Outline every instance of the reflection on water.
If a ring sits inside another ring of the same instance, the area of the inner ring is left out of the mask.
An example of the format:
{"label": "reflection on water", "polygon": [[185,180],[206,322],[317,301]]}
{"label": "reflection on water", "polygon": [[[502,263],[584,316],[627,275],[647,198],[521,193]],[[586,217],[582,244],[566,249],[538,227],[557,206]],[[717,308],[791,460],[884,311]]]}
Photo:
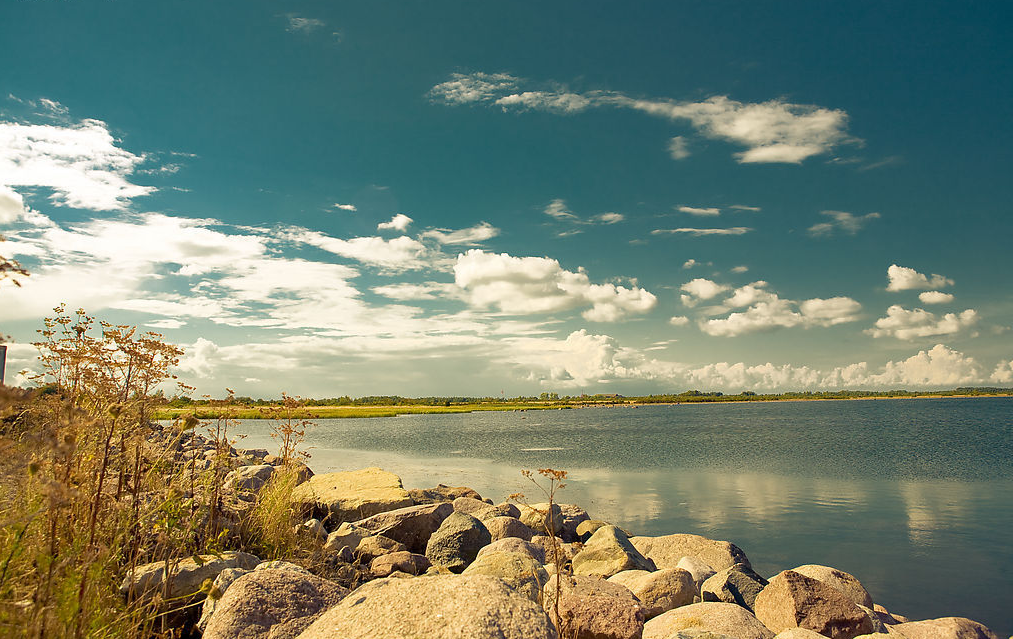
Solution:
{"label": "reflection on water", "polygon": [[[824,563],[858,575],[878,603],[913,618],[965,616],[983,621],[1004,637],[1013,633],[1013,615],[1008,604],[1013,588],[1013,483],[1010,415],[1013,404],[905,402],[891,408],[890,402],[842,403],[833,415],[806,405],[692,407],[688,411],[611,410],[607,421],[597,411],[562,411],[551,431],[508,414],[455,415],[372,420],[329,420],[311,434],[312,466],[317,472],[378,466],[401,475],[406,488],[464,484],[497,501],[519,491],[540,502],[541,494],[518,471],[549,466],[569,471],[569,478],[559,500],[582,505],[595,517],[614,522],[640,535],[690,532],[733,541],[745,550],[758,572],[768,575],[805,563]],[[273,448],[265,422],[245,422],[243,446]],[[930,429],[932,419],[940,419],[941,428]]]}

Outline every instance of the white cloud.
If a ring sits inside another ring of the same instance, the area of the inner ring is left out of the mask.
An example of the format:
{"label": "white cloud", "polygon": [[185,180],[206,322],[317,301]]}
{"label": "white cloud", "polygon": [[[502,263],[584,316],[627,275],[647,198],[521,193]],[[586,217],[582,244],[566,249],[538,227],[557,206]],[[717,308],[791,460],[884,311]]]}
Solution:
{"label": "white cloud", "polygon": [[690,228],[685,227],[673,229],[656,229],[651,231],[651,235],[678,234],[688,234],[695,237],[715,235],[742,235],[753,230],[752,228],[744,227],[718,228]]}
{"label": "white cloud", "polygon": [[941,275],[933,274],[929,277],[911,268],[892,264],[887,271],[889,282],[886,291],[895,291],[927,289],[937,289],[953,285],[954,281]]}
{"label": "white cloud", "polygon": [[938,291],[926,291],[919,294],[919,299],[922,303],[929,304],[939,304],[950,303],[955,299],[953,294],[946,293]]}
{"label": "white cloud", "polygon": [[[494,104],[503,108],[537,109],[564,114],[572,114],[591,108],[614,108],[629,109],[672,120],[687,120],[700,134],[713,139],[719,139],[745,146],[747,150],[736,154],[739,161],[745,163],[777,162],[798,163],[810,157],[828,152],[839,144],[849,141],[846,131],[848,117],[845,111],[792,103],[777,99],[761,103],[743,103],[724,96],[715,96],[700,102],[683,102],[659,99],[635,99],[617,92],[595,91],[581,94],[558,88],[527,90],[522,89],[523,80],[507,74],[452,74],[451,80],[435,86],[429,93],[431,100],[448,104],[482,103]],[[680,137],[669,141],[669,152],[677,160],[687,155],[685,141]]]}
{"label": "white cloud", "polygon": [[980,381],[981,374],[974,359],[941,344],[937,344],[927,351],[920,351],[915,355],[905,360],[887,363],[881,373],[872,375],[868,378],[872,383],[882,386],[902,385],[923,386],[953,386]]}
{"label": "white cloud", "polygon": [[768,331],[772,329],[798,326],[804,322],[804,317],[798,312],[793,310],[791,300],[780,299],[777,295],[771,294],[770,299],[756,302],[745,311],[731,313],[725,318],[718,318],[703,320],[699,323],[701,330],[709,335],[723,337],[731,337],[756,332]]}
{"label": "white cloud", "polygon": [[623,214],[612,212],[605,212],[592,217],[590,221],[598,223],[609,225],[621,222],[626,218]]}
{"label": "white cloud", "polygon": [[691,155],[688,148],[688,141],[682,136],[675,136],[669,141],[668,150],[671,157],[676,160],[683,160]]}
{"label": "white cloud", "polygon": [[853,236],[869,221],[881,217],[879,213],[874,212],[861,216],[855,216],[847,212],[829,211],[821,211],[821,215],[830,217],[832,221],[816,224],[808,229],[809,234],[815,237],[825,237],[833,235],[835,231],[842,231]]}
{"label": "white cloud", "polygon": [[689,318],[685,316],[674,316],[669,319],[669,324],[673,326],[685,326],[689,324]]}
{"label": "white cloud", "polygon": [[556,260],[542,257],[515,257],[505,253],[499,254],[472,249],[458,256],[454,269],[456,284],[466,292],[469,303],[477,307],[495,306],[503,312],[512,314],[552,313],[590,305],[581,315],[589,321],[613,322],[632,314],[641,314],[653,309],[657,301],[653,294],[636,286],[628,288],[611,284],[592,284],[583,269],[576,272],[564,270]]}
{"label": "white cloud", "polygon": [[501,230],[484,221],[472,227],[452,231],[448,229],[435,229],[424,232],[420,237],[431,238],[444,245],[475,245],[499,235]]}
{"label": "white cloud", "polygon": [[310,33],[327,25],[326,23],[318,19],[304,17],[293,14],[286,15],[288,23],[286,30],[292,32]]}
{"label": "white cloud", "polygon": [[357,212],[357,207],[352,204],[347,204],[335,203],[332,207],[342,210],[352,212]]}
{"label": "white cloud", "polygon": [[720,208],[712,207],[705,208],[686,206],[679,206],[678,210],[685,213],[696,216],[719,216],[721,212]]}
{"label": "white cloud", "polygon": [[727,208],[735,209],[733,210],[738,210],[750,212],[758,212],[762,210],[761,207],[745,205],[731,205]]}
{"label": "white cloud", "polygon": [[904,340],[926,337],[956,334],[976,324],[979,319],[975,309],[968,309],[959,314],[949,313],[939,317],[932,313],[921,309],[908,310],[899,305],[892,305],[887,310],[887,316],[877,320],[873,328],[865,331],[874,337],[893,337]]}
{"label": "white cloud", "polygon": [[682,268],[685,269],[689,269],[697,265],[698,263],[695,259],[691,258],[690,258],[683,263]]}
{"label": "white cloud", "polygon": [[702,331],[712,336],[732,337],[750,333],[770,331],[780,328],[821,326],[826,327],[858,320],[862,305],[849,297],[835,297],[827,299],[813,298],[800,302],[781,298],[776,294],[766,289],[767,283],[761,280],[738,288],[717,308],[722,310],[743,308],[747,310],[731,312],[727,317],[700,320],[699,325]]}
{"label": "white cloud", "polygon": [[123,210],[132,199],[153,192],[155,188],[132,184],[127,178],[146,158],[120,148],[103,121],[88,119],[75,124],[59,126],[0,122],[0,183],[6,186],[29,186],[49,188],[53,191],[49,199],[54,205],[96,210]]}
{"label": "white cloud", "polygon": [[374,236],[357,237],[346,240],[332,237],[316,231],[296,230],[289,235],[290,239],[312,245],[340,256],[378,267],[387,272],[398,272],[428,268],[432,265],[428,249],[418,241],[407,236],[400,236],[389,240]]}
{"label": "white cloud", "polygon": [[25,216],[26,210],[22,196],[17,192],[0,183],[0,224],[10,224]]}
{"label": "white cloud", "polygon": [[412,218],[399,212],[398,214],[394,215],[390,221],[378,224],[377,229],[380,230],[395,230],[403,232],[413,222]]}
{"label": "white cloud", "polygon": [[739,274],[744,273],[749,271],[749,267],[744,265],[740,265],[732,268],[729,270],[733,273]]}
{"label": "white cloud", "polygon": [[186,325],[186,322],[180,320],[167,318],[165,319],[160,319],[145,323],[146,327],[163,330],[164,329],[178,329]]}
{"label": "white cloud", "polygon": [[803,316],[807,322],[820,326],[831,326],[859,320],[862,305],[852,298],[839,296],[827,299],[815,298],[803,301],[799,306]]}
{"label": "white cloud", "polygon": [[999,362],[989,378],[990,382],[1008,384],[1013,382],[1013,361],[1004,361]]}
{"label": "white cloud", "polygon": [[419,300],[434,300],[444,298],[463,299],[463,292],[455,283],[430,282],[416,283],[399,283],[374,287],[370,290],[377,294],[400,301]]}
{"label": "white cloud", "polygon": [[[687,292],[691,302],[688,306],[692,306],[698,301],[712,299],[728,289],[729,287],[705,278],[696,278],[680,286],[680,290]],[[684,302],[687,296],[683,296]]]}
{"label": "white cloud", "polygon": [[554,199],[548,204],[544,210],[545,214],[559,220],[575,220],[580,219],[568,209],[563,199]]}

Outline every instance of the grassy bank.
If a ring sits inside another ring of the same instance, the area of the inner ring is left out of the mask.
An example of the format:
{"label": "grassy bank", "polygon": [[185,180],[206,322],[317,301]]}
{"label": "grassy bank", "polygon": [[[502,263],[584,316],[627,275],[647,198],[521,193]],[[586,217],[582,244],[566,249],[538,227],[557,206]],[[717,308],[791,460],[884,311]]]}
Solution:
{"label": "grassy bank", "polygon": [[[292,410],[292,417],[300,419],[360,418],[377,417],[391,417],[399,415],[422,414],[448,414],[487,411],[541,410],[567,408],[574,408],[569,405],[560,405],[517,403],[466,403],[447,406],[420,405],[352,406],[305,406]],[[199,419],[210,419],[222,409],[196,405],[182,408],[166,407],[159,408],[155,413],[155,419],[168,420],[183,416],[194,415]],[[248,419],[275,418],[270,414],[265,412],[262,408],[243,405],[229,406],[230,415],[235,419]]]}

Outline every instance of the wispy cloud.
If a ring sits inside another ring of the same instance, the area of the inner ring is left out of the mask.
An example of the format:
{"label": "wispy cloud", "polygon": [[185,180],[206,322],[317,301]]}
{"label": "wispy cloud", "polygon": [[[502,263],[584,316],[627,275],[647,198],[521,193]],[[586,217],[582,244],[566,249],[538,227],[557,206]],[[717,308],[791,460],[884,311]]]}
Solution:
{"label": "wispy cloud", "polygon": [[688,142],[684,136],[676,136],[671,138],[668,144],[668,150],[671,157],[676,160],[681,160],[685,159],[691,155]]}
{"label": "wispy cloud", "polygon": [[326,26],[324,21],[314,18],[310,18],[294,14],[287,14],[284,16],[287,21],[286,30],[290,32],[307,33],[311,33]]}
{"label": "wispy cloud", "polygon": [[651,235],[682,234],[687,234],[695,237],[717,235],[742,235],[753,230],[752,228],[746,227],[714,228],[692,228],[685,227],[673,229],[656,229],[651,231]]}
{"label": "wispy cloud", "polygon": [[849,234],[854,235],[870,221],[882,217],[877,211],[860,216],[855,216],[848,212],[827,210],[821,211],[821,215],[829,217],[830,221],[816,224],[810,227],[807,232],[813,237],[828,237],[839,231]]}
{"label": "wispy cloud", "polygon": [[720,208],[712,207],[695,207],[682,205],[682,206],[677,207],[679,211],[685,213],[696,216],[705,217],[719,216],[721,212]]}
{"label": "wispy cloud", "polygon": [[[559,221],[580,225],[610,225],[625,221],[625,217],[622,213],[608,212],[597,214],[585,219],[572,212],[567,206],[565,200],[556,198],[550,202],[543,211],[547,215]],[[570,229],[572,230],[560,232],[557,236],[563,237],[580,233],[582,231]]]}
{"label": "wispy cloud", "polygon": [[431,238],[444,245],[476,245],[499,235],[500,230],[492,225],[484,221],[474,226],[458,230],[442,229],[432,229],[420,234],[424,238]]}
{"label": "wispy cloud", "polygon": [[[612,108],[629,109],[674,121],[686,121],[705,137],[728,141],[747,148],[734,156],[742,163],[799,163],[812,156],[828,153],[838,145],[852,140],[846,133],[848,117],[844,111],[810,105],[796,104],[777,99],[759,103],[743,103],[724,96],[717,96],[698,102],[663,99],[634,98],[615,91],[594,91],[579,93],[555,86],[544,88],[533,87],[530,82],[505,73],[454,73],[449,80],[433,87],[428,94],[432,101],[453,105],[484,103],[505,109],[539,110],[561,114],[575,114],[591,108]],[[684,159],[688,154],[686,142],[680,135],[669,141],[669,151],[674,159]]]}

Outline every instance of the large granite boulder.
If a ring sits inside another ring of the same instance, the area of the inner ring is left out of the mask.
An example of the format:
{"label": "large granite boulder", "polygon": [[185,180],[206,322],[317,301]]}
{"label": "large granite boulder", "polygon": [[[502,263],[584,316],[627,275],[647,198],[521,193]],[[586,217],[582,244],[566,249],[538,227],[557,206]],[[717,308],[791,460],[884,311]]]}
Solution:
{"label": "large granite boulder", "polygon": [[538,503],[534,504],[522,504],[518,506],[520,512],[519,519],[526,525],[531,528],[539,534],[547,534],[550,529],[550,518],[552,525],[552,534],[557,536],[562,527],[563,521],[562,510],[558,504],[552,504],[550,517],[550,508],[548,503]]}
{"label": "large granite boulder", "polygon": [[796,627],[785,630],[777,634],[773,639],[826,639],[824,636],[809,629],[799,628]]}
{"label": "large granite boulder", "polygon": [[561,636],[566,638],[583,639],[639,639],[643,632],[645,617],[644,608],[630,590],[621,584],[609,582],[596,577],[582,576],[567,577],[553,574],[543,589],[543,606],[550,616],[555,614],[557,582],[559,587],[558,607],[561,624]]}
{"label": "large granite boulder", "polygon": [[462,572],[476,557],[481,548],[491,543],[491,536],[481,521],[469,515],[456,511],[448,516],[430,538],[427,545],[425,554],[433,564],[441,565],[456,573]]}
{"label": "large granite boulder", "polygon": [[622,571],[608,578],[609,582],[618,583],[626,587],[638,598],[645,609],[646,619],[650,619],[677,607],[692,604],[696,593],[696,589],[691,573],[681,569],[663,569],[652,572],[641,570]]}
{"label": "large granite boulder", "polygon": [[654,561],[658,568],[676,568],[681,558],[687,556],[696,557],[705,562],[715,570],[722,570],[738,563],[752,567],[748,559],[742,550],[730,542],[713,540],[694,534],[673,534],[657,537],[640,536],[631,537],[630,540],[640,553]]}
{"label": "large granite boulder", "polygon": [[404,639],[410,637],[433,639],[557,639],[556,631],[548,617],[538,605],[509,587],[503,580],[486,575],[438,575],[412,579],[380,579],[365,584],[321,616],[301,635],[299,639]]}
{"label": "large granite boulder", "polygon": [[374,467],[360,470],[336,472],[315,475],[292,490],[292,501],[299,507],[331,522],[328,527],[338,522],[355,521],[383,512],[414,505],[410,496],[404,489],[398,476]]}
{"label": "large granite boulder", "polygon": [[678,562],[676,567],[686,570],[692,575],[697,589],[699,595],[703,583],[709,578],[717,573],[709,564],[698,558],[693,556],[684,556]]}
{"label": "large granite boulder", "polygon": [[614,526],[604,526],[597,529],[573,559],[573,570],[575,574],[602,577],[606,578],[625,570],[639,570],[652,571],[657,569],[654,563],[642,555],[633,545],[623,531]]}
{"label": "large granite boulder", "polygon": [[773,639],[774,633],[751,613],[738,605],[721,602],[703,602],[675,608],[652,619],[645,624],[643,639],[677,639],[682,631],[705,631],[715,634],[723,634],[736,639]]}
{"label": "large granite boulder", "polygon": [[703,601],[717,601],[737,604],[753,612],[755,599],[767,584],[768,581],[744,564],[736,564],[717,573],[706,580],[702,585],[700,590]]}
{"label": "large granite boulder", "polygon": [[905,639],[999,639],[998,635],[985,626],[975,621],[961,617],[945,617],[934,619],[902,623],[891,627],[890,629],[900,634]]}
{"label": "large granite boulder", "polygon": [[403,551],[399,551],[376,557],[370,564],[370,573],[376,577],[387,577],[396,572],[412,575],[422,575],[430,568],[431,563],[424,555]]}
{"label": "large granite boulder", "polygon": [[355,525],[404,544],[410,552],[423,553],[431,535],[454,510],[449,503],[415,505],[377,514],[354,523]]}
{"label": "large granite boulder", "polygon": [[228,587],[211,616],[203,633],[203,639],[294,639],[320,615],[327,609],[337,604],[348,594],[348,590],[337,584],[313,575],[292,570],[256,570],[240,577]]}
{"label": "large granite boulder", "polygon": [[838,590],[821,582],[801,574],[788,570],[777,574],[755,599],[754,610],[757,618],[775,633],[795,626],[813,630],[832,639],[849,639],[873,632],[873,623],[868,615]]}
{"label": "large granite boulder", "polygon": [[869,608],[873,608],[873,601],[871,596],[857,578],[846,572],[828,566],[811,564],[792,568],[793,571],[822,582],[838,590],[854,603]]}
{"label": "large granite boulder", "polygon": [[234,568],[230,568],[222,571],[214,580],[211,588],[203,602],[201,611],[201,615],[197,623],[197,629],[203,633],[221,598],[231,584],[241,576],[250,572],[246,569]]}
{"label": "large granite boulder", "polygon": [[546,557],[544,549],[540,546],[525,541],[517,538],[505,538],[493,542],[481,548],[476,557],[480,557],[487,553],[496,552],[512,552],[526,555],[537,561],[540,565],[546,563]]}
{"label": "large granite boulder", "polygon": [[[170,598],[186,597],[198,600],[205,598],[201,588],[205,580],[214,580],[224,569],[235,568],[251,570],[260,562],[259,558],[244,552],[226,552],[219,555],[202,555],[197,559],[190,557],[172,562],[169,579],[168,594]],[[120,592],[125,598],[131,595],[137,600],[146,601],[157,593],[164,594],[165,580],[165,562],[154,562],[136,567],[123,581],[120,587]]]}
{"label": "large granite boulder", "polygon": [[565,566],[571,562],[581,547],[579,544],[564,543],[559,537],[549,537],[545,535],[535,535],[530,538],[530,543],[540,547],[544,550],[546,562],[554,562],[554,548],[558,555],[559,564]]}
{"label": "large granite boulder", "polygon": [[354,550],[363,539],[375,535],[373,531],[356,525],[350,522],[344,522],[335,530],[328,535],[323,547],[327,552],[335,552],[344,547]]}
{"label": "large granite boulder", "polygon": [[528,542],[536,532],[524,524],[517,518],[505,516],[495,516],[483,520],[494,541],[500,539],[509,537],[518,538]]}
{"label": "large granite boulder", "polygon": [[411,489],[408,490],[410,496],[416,504],[424,504],[446,502],[450,502],[459,497],[469,497],[481,500],[480,494],[468,487],[453,487],[442,484],[438,484],[435,488]]}
{"label": "large granite boulder", "polygon": [[250,491],[258,491],[269,480],[275,469],[273,466],[266,464],[257,464],[259,465],[242,466],[232,471],[224,478],[223,489],[227,490]]}
{"label": "large granite boulder", "polygon": [[543,585],[548,582],[549,576],[540,563],[529,555],[506,551],[495,551],[481,554],[463,571],[462,575],[482,574],[500,578],[504,580],[509,586],[533,601],[538,602],[541,594]]}
{"label": "large granite boulder", "polygon": [[493,505],[478,498],[466,497],[460,497],[453,500],[452,505],[454,511],[470,514],[475,516],[475,513],[491,508]]}

